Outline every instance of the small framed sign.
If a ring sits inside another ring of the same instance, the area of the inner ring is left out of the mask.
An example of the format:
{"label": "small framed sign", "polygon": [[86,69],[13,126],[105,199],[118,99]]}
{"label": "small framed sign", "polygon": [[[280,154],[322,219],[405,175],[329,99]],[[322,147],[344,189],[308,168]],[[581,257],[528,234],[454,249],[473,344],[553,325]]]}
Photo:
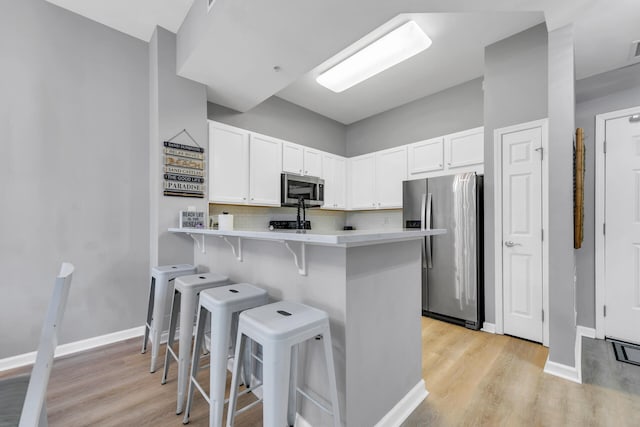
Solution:
{"label": "small framed sign", "polygon": [[205,211],[188,211],[180,211],[179,226],[181,228],[205,228]]}
{"label": "small framed sign", "polygon": [[[163,187],[165,196],[191,197],[204,198],[206,190],[206,169],[204,148],[200,147],[195,140],[185,128],[183,130],[168,140],[164,142],[164,162],[163,173],[164,183]],[[187,135],[196,146],[173,142],[174,139],[183,133]],[[204,213],[202,223],[204,227]],[[181,225],[182,223],[182,212],[181,214]]]}

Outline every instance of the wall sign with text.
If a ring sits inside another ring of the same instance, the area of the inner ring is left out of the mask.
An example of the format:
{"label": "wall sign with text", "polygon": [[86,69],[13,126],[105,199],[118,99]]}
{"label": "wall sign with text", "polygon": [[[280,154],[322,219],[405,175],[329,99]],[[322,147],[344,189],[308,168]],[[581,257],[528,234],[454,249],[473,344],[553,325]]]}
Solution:
{"label": "wall sign with text", "polygon": [[203,198],[206,190],[205,159],[204,148],[198,146],[194,146],[175,143],[170,141],[164,141],[164,195],[169,196],[192,197]]}

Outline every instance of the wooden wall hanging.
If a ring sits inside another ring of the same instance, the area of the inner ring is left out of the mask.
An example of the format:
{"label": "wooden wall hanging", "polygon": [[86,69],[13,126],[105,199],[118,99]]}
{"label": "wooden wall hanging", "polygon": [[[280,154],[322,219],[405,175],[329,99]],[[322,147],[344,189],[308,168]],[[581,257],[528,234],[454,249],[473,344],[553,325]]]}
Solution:
{"label": "wooden wall hanging", "polygon": [[580,249],[583,241],[584,217],[584,185],[585,163],[584,130],[577,127],[574,150],[574,249]]}
{"label": "wooden wall hanging", "polygon": [[[168,140],[164,142],[164,196],[170,196],[204,198],[205,191],[206,171],[204,148],[200,147],[199,145],[186,129],[184,129]],[[174,139],[183,133],[187,135],[195,145],[190,145],[180,144],[173,142]]]}

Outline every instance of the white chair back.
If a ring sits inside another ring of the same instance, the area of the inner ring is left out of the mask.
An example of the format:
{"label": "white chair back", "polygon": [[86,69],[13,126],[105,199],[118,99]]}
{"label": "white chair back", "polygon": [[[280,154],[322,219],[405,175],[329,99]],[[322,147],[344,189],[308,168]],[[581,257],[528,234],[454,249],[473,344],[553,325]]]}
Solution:
{"label": "white chair back", "polygon": [[58,340],[59,329],[66,304],[74,267],[71,263],[63,263],[61,267],[60,272],[55,281],[53,293],[43,325],[35,363],[31,375],[20,419],[19,427],[31,427],[47,425],[45,400],[47,387],[53,363],[54,355]]}

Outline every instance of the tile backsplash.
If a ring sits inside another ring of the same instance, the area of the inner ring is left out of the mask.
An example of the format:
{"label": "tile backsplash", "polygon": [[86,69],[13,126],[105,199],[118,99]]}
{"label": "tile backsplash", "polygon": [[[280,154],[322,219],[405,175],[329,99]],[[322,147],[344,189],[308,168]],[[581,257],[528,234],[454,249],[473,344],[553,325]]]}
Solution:
{"label": "tile backsplash", "polygon": [[[209,208],[210,226],[212,221],[217,224],[219,214],[226,212],[234,216],[234,229],[241,229],[266,230],[270,220],[296,220],[297,208],[281,207],[269,207],[213,204],[209,204]],[[339,211],[331,211],[315,208],[306,210],[306,219],[311,221],[312,229],[320,231],[329,231],[342,230],[345,224],[347,213]]]}
{"label": "tile backsplash", "polygon": [[[379,229],[391,229],[402,228],[402,209],[377,210],[365,211],[354,211],[348,212],[324,210],[315,208],[306,210],[306,219],[311,221],[312,229],[320,231],[331,231],[342,230],[345,225],[353,226],[356,230]],[[209,226],[217,223],[219,214],[226,212],[234,216],[234,229],[266,230],[270,220],[296,220],[297,208],[283,207],[271,207],[213,204],[209,204]]]}
{"label": "tile backsplash", "polygon": [[387,209],[383,210],[355,211],[347,212],[346,225],[353,226],[358,230],[377,229],[393,229],[402,228],[402,209]]}

